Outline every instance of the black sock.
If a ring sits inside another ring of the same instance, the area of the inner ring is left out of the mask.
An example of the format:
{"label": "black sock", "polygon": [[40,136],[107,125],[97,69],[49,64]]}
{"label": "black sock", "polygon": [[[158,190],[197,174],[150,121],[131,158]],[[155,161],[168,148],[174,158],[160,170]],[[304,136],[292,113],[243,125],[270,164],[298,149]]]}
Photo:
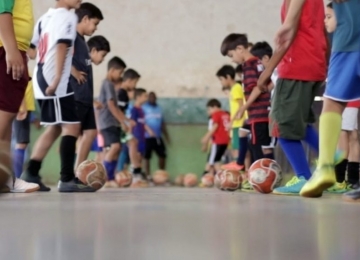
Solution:
{"label": "black sock", "polygon": [[351,184],[357,184],[359,181],[359,172],[360,164],[357,162],[349,162],[348,165],[348,182]]}
{"label": "black sock", "polygon": [[28,163],[27,170],[28,174],[33,177],[39,177],[39,172],[41,168],[42,162],[43,161],[39,161],[31,159],[30,159]]}
{"label": "black sock", "polygon": [[264,158],[265,158],[269,159],[274,160],[274,154],[272,153],[268,154],[264,154]]}
{"label": "black sock", "polygon": [[339,184],[340,183],[344,182],[346,173],[346,169],[348,166],[348,160],[344,159],[342,162],[335,166],[336,180]]}
{"label": "black sock", "polygon": [[60,147],[61,171],[60,173],[61,175],[61,181],[64,182],[68,182],[74,179],[75,178],[74,169],[75,154],[76,148],[76,144],[77,138],[73,136],[64,136],[61,138]]}

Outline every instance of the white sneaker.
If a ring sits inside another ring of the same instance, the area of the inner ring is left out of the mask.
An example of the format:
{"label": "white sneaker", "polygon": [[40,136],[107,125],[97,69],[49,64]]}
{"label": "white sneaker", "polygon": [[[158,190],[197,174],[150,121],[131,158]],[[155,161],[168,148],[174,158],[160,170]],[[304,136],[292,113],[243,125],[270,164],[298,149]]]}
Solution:
{"label": "white sneaker", "polygon": [[39,185],[34,183],[29,183],[21,179],[17,178],[16,177],[14,184],[12,178],[10,178],[7,185],[10,189],[10,192],[15,193],[31,193],[39,190]]}

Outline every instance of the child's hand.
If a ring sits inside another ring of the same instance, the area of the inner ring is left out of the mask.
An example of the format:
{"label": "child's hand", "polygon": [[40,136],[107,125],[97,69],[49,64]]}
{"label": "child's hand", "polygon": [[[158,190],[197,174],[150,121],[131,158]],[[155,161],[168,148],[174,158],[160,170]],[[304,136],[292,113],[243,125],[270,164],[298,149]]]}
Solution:
{"label": "child's hand", "polygon": [[208,148],[208,146],[203,144],[202,144],[201,148],[202,152],[206,152]]}
{"label": "child's hand", "polygon": [[19,111],[16,118],[18,121],[22,121],[26,119],[28,112],[25,110],[21,111]]}
{"label": "child's hand", "polygon": [[201,143],[203,146],[207,146],[208,142],[208,138],[204,137],[201,139]]}
{"label": "child's hand", "polygon": [[23,58],[20,52],[17,48],[11,48],[11,50],[7,50],[6,54],[7,74],[13,73],[12,74],[13,81],[14,80],[19,80],[24,76],[25,66]]}
{"label": "child's hand", "polygon": [[243,118],[244,114],[246,110],[245,109],[243,105],[238,111],[234,117],[234,119],[239,119]]}
{"label": "child's hand", "polygon": [[52,85],[51,85],[47,87],[45,91],[46,95],[49,96],[53,96],[55,94],[57,87],[58,86]]}
{"label": "child's hand", "polygon": [[76,79],[79,85],[84,84],[86,82],[86,78],[87,74],[85,72],[79,71],[73,67],[71,72],[72,76]]}

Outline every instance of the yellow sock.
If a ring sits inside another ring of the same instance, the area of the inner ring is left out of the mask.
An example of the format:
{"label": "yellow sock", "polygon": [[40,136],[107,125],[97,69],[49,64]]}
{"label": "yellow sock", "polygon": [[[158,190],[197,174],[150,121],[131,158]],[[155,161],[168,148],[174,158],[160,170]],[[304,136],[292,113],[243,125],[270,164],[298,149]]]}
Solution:
{"label": "yellow sock", "polygon": [[334,165],[334,160],[335,154],[337,147],[341,130],[342,116],[339,114],[332,112],[327,112],[320,115],[319,136],[319,143],[320,147],[319,155],[318,166],[327,165]]}

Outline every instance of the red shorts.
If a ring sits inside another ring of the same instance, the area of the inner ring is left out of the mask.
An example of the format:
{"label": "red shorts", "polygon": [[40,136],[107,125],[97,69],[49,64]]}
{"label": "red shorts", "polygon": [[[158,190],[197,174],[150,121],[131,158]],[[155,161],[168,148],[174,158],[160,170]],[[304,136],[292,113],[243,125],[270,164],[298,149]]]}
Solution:
{"label": "red shorts", "polygon": [[21,51],[23,58],[25,66],[24,76],[18,81],[12,79],[12,73],[8,74],[7,73],[6,55],[3,47],[0,47],[0,110],[5,112],[16,113],[18,112],[25,94],[26,89],[29,81],[29,77],[28,73],[26,52]]}

